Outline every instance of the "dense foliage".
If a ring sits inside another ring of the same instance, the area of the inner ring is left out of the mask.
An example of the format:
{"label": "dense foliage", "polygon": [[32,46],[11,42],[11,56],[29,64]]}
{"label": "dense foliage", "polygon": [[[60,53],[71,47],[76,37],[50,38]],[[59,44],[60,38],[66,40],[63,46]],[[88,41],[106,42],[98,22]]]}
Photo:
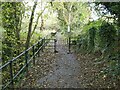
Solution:
{"label": "dense foliage", "polygon": [[3,63],[12,58],[13,57],[14,57],[19,54],[20,49],[21,51],[20,46],[21,48],[20,43],[20,33],[22,20],[23,12],[24,14],[23,9],[24,5],[20,2],[16,3],[17,2],[8,2],[4,3],[4,1],[1,5],[2,9],[2,25],[5,30],[3,34],[4,36],[3,41],[2,39],[3,45],[2,44],[3,48]]}
{"label": "dense foliage", "polygon": [[[44,9],[38,10],[39,12],[36,11],[37,6],[38,8],[39,3],[37,2],[33,3],[33,6],[31,6],[27,7],[25,2],[3,2],[0,4],[2,9],[0,15],[0,19],[2,22],[2,24],[0,28],[2,30],[3,34],[2,41],[2,64],[4,64],[21,53],[23,51],[28,48],[39,39],[42,37],[41,33],[41,29],[43,31],[48,28],[50,32],[50,29],[60,30],[66,37],[69,31],[72,39],[72,37],[76,37],[77,46],[75,47],[78,53],[81,53],[89,55],[89,54],[93,54],[97,56],[95,63],[97,66],[96,62],[105,64],[105,67],[99,69],[101,70],[100,74],[106,77],[110,77],[115,81],[119,80],[120,79],[119,75],[120,75],[120,26],[120,3],[114,2],[96,2],[95,10],[100,13],[99,18],[99,19],[91,21],[90,20],[91,11],[90,10],[89,3],[73,2],[52,2],[45,4]],[[26,61],[23,61],[25,57],[24,56],[19,59],[18,60],[17,62],[13,63],[13,68],[15,74],[21,67],[22,67],[25,62]],[[9,79],[10,78],[9,71],[8,73],[9,68],[7,68],[3,70],[3,76],[6,80],[2,82],[6,83]],[[104,9],[107,9],[107,13],[102,14],[101,16],[101,10],[99,6],[100,4],[104,6]],[[106,16],[109,12],[110,17],[106,17]],[[48,13],[44,12],[47,7],[47,9]],[[51,21],[47,28],[47,25],[49,22],[50,19]],[[31,51],[29,57],[32,54]],[[19,82],[19,79],[15,80]],[[108,19],[110,20],[106,20],[106,18]],[[42,1],[41,4],[42,6]],[[41,18],[40,20],[38,19]]]}
{"label": "dense foliage", "polygon": [[[108,77],[110,77],[113,79],[111,80],[116,80],[116,83],[119,78],[119,55],[117,47],[118,48],[119,48],[118,43],[118,34],[114,24],[109,23],[104,21],[102,21],[101,24],[100,23],[97,27],[95,24],[93,25],[90,23],[87,27],[89,26],[89,28],[85,33],[84,31],[84,35],[82,34],[81,34],[78,36],[79,40],[78,38],[79,51],[83,53],[86,52],[84,53],[94,52],[95,55],[98,55],[97,61],[96,62],[107,64],[105,67],[101,68],[101,75]],[[91,24],[92,26],[92,27],[90,26]]]}

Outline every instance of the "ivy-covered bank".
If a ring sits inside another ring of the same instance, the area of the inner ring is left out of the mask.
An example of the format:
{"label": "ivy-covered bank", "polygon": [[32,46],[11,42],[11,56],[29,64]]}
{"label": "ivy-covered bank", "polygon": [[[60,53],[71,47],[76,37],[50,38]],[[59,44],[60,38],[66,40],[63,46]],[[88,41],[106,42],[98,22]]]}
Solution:
{"label": "ivy-covered bank", "polygon": [[[0,43],[0,53],[2,53],[2,62],[1,66],[8,62],[15,57],[19,55],[19,54],[27,49],[41,38],[51,33],[52,32],[54,33],[58,31],[62,33],[65,36],[69,36],[68,33],[70,33],[70,37],[73,38],[75,37],[75,40],[73,41],[76,45],[74,49],[76,50],[79,55],[81,55],[81,54],[86,57],[90,55],[96,55],[94,63],[96,66],[103,65],[103,67],[99,68],[100,72],[100,75],[104,77],[105,78],[109,77],[117,83],[120,79],[120,8],[120,2],[43,2],[45,1],[40,2],[36,2],[36,0],[33,1],[35,2],[24,2],[26,1],[18,2],[1,2],[0,4],[1,8],[0,19],[1,20],[0,25],[0,39],[2,43],[1,45]],[[8,68],[2,69],[2,78],[3,84],[10,80],[9,66]],[[24,66],[23,65],[23,61],[26,59],[25,58],[24,56],[17,60],[17,62],[12,65],[15,73],[20,67]],[[20,79],[19,77],[14,83],[18,82]],[[24,77],[23,73],[20,77]]]}

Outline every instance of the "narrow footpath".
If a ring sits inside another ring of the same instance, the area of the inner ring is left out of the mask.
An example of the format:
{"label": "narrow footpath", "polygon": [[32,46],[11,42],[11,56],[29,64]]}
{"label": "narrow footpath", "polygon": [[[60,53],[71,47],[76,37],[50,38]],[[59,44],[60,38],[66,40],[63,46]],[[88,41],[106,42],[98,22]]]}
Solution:
{"label": "narrow footpath", "polygon": [[59,32],[56,37],[57,39],[57,49],[58,53],[56,53],[56,57],[55,61],[56,59],[54,66],[53,64],[52,72],[49,72],[46,77],[41,78],[38,80],[38,84],[40,84],[42,86],[46,86],[48,88],[76,88],[80,87],[80,80],[76,77],[78,77],[80,72],[80,67],[78,66],[80,66],[74,54],[68,54],[68,51],[66,45],[65,47],[65,43],[63,39],[62,40],[62,36]]}
{"label": "narrow footpath", "polygon": [[[50,42],[46,48],[45,47],[44,52],[40,52],[40,57],[36,58],[36,62],[35,66],[31,66],[29,69],[28,76],[21,80],[21,84],[19,83],[20,86],[19,87],[22,88],[108,88],[113,87],[117,88],[118,86],[118,82],[111,80],[111,78],[110,77],[106,77],[106,78],[102,75],[100,73],[105,64],[96,64],[95,65],[97,56],[93,54],[72,53],[68,54],[68,47],[65,40],[61,34],[62,33],[57,33],[56,36],[57,42],[57,46],[56,51],[57,49],[58,53],[54,53],[53,45],[53,42]],[[50,47],[51,46],[53,47]],[[16,86],[18,87],[17,85]]]}
{"label": "narrow footpath", "polygon": [[[57,45],[56,49],[58,52],[59,53],[54,53],[54,49],[49,47],[49,45],[43,50],[45,51],[40,53],[40,57],[36,60],[36,65],[30,68],[29,72],[29,76],[28,77],[23,79],[20,87],[23,88],[78,88],[82,85],[80,85],[80,81],[78,77],[80,76],[80,65],[79,61],[76,60],[76,56],[73,53],[69,54],[68,53],[68,48],[64,39],[62,38],[65,37],[60,34],[62,33],[57,33],[56,36],[57,41]],[[53,44],[52,42],[50,45]],[[53,48],[53,45],[52,46]]]}

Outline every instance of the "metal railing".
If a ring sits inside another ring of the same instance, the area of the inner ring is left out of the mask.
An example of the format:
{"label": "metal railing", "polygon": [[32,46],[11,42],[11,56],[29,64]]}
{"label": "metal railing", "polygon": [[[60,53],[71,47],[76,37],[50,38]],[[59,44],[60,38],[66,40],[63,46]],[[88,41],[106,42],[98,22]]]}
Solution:
{"label": "metal railing", "polygon": [[78,41],[77,43],[78,40],[77,37],[68,37],[67,41],[68,47],[68,54],[72,53],[71,52],[71,46],[76,45],[77,45]]}
{"label": "metal railing", "polygon": [[[14,86],[15,82],[14,82],[17,77],[24,71],[26,73],[28,72],[28,68],[31,61],[32,61],[33,65],[35,65],[35,59],[38,54],[38,58],[40,55],[40,49],[42,52],[46,45],[48,44],[50,40],[54,40],[54,52],[56,52],[56,39],[52,39],[51,37],[47,35],[47,36],[41,39],[36,43],[32,46],[20,54],[16,57],[6,63],[0,67],[0,70],[3,77],[5,75],[3,75],[6,70],[8,70],[7,74],[8,73],[9,73],[7,77],[3,79],[9,79],[3,84],[2,83],[2,88],[3,90],[7,88],[13,88],[14,90]],[[14,69],[17,67],[13,66],[18,64],[15,64],[19,62],[19,59],[21,64],[22,61],[22,63],[19,69],[17,70]],[[17,60],[18,62],[16,62]],[[5,80],[1,80],[3,81]],[[6,68],[8,69],[5,69]]]}

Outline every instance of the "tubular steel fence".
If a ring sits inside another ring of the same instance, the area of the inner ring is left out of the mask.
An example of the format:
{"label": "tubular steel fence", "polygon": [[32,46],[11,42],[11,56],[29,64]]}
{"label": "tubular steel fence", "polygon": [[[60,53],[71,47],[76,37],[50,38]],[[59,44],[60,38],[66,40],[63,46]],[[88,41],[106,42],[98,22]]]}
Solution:
{"label": "tubular steel fence", "polygon": [[[42,50],[46,47],[50,40],[53,40],[54,42],[54,52],[56,52],[56,39],[52,39],[52,36],[51,35],[47,35],[47,36],[41,39],[36,43],[32,46],[30,47],[26,50],[20,54],[16,57],[4,64],[5,65],[0,66],[0,68],[2,79],[2,83],[1,87],[2,85],[2,90],[6,89],[10,89],[10,88],[14,89],[15,81],[16,81],[15,79],[19,77],[22,73],[26,73],[27,74],[30,63],[33,63],[31,64],[35,65],[35,59],[37,55],[39,58],[40,54],[40,51],[44,51]],[[18,66],[14,66],[19,64],[17,63],[21,64]],[[20,68],[15,68],[18,67]]]}

